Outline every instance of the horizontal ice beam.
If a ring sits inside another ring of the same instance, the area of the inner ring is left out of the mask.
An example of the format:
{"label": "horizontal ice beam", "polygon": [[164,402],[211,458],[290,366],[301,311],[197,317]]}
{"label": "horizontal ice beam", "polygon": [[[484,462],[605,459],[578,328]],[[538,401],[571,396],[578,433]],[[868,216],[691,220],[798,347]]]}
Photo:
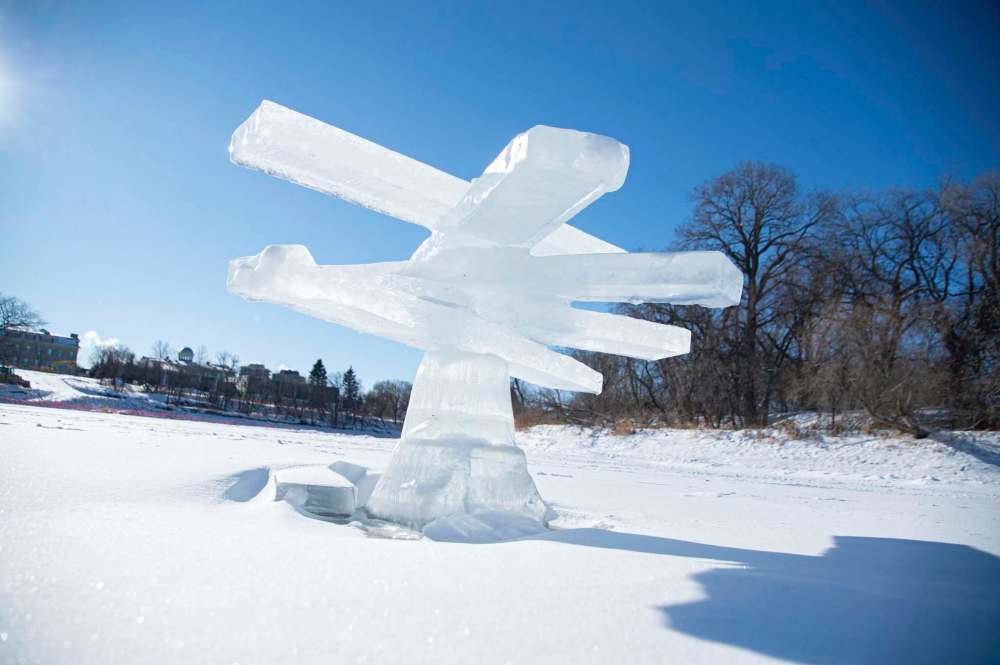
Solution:
{"label": "horizontal ice beam", "polygon": [[265,99],[257,109],[233,134],[229,148],[231,161],[238,165],[261,171],[405,221],[433,229],[442,215],[452,208],[470,186],[468,182],[348,132]]}
{"label": "horizontal ice beam", "polygon": [[604,194],[621,188],[628,170],[629,149],[612,138],[590,133],[538,125],[514,138],[471,186],[462,199],[440,222],[437,229],[447,236],[469,237],[499,246],[518,246],[530,248]]}
{"label": "horizontal ice beam", "polygon": [[546,285],[550,292],[570,300],[597,302],[659,302],[680,305],[699,305],[707,307],[726,307],[740,304],[744,275],[723,253],[716,251],[690,251],[671,253],[640,253],[537,257],[532,259],[538,266],[533,278]]}
{"label": "horizontal ice beam", "polygon": [[[699,251],[668,253],[617,253],[531,256],[522,249],[458,247],[441,251],[422,262],[412,261],[401,265],[405,274],[441,284],[458,285],[469,294],[495,300],[495,293],[518,294],[526,298],[546,297],[564,301],[615,302],[662,302],[680,305],[701,305],[707,307],[725,307],[739,304],[744,276],[723,253],[716,251]],[[518,304],[507,307],[514,312],[522,305]]]}
{"label": "horizontal ice beam", "polygon": [[558,389],[599,393],[602,385],[602,375],[569,356],[554,351],[503,324],[478,317],[462,303],[462,293],[452,288],[396,273],[401,263],[388,263],[346,266],[319,266],[306,248],[300,245],[273,245],[265,248],[259,255],[231,260],[227,285],[228,290],[247,299],[278,304],[326,321],[397,341],[423,350],[452,349],[473,353],[496,355],[509,363],[512,375],[542,386]]}
{"label": "horizontal ice beam", "polygon": [[569,308],[555,309],[550,306],[547,313],[527,311],[524,319],[532,322],[518,325],[516,329],[533,339],[544,344],[626,356],[647,360],[655,360],[685,354],[690,351],[691,332],[687,329],[624,316]]}
{"label": "horizontal ice beam", "polygon": [[[265,99],[254,112],[232,135],[229,148],[231,161],[238,165],[263,172],[399,219],[435,230],[443,216],[462,200],[471,183],[348,132]],[[540,241],[534,250],[537,255],[619,252],[623,250],[575,228],[563,225]]]}

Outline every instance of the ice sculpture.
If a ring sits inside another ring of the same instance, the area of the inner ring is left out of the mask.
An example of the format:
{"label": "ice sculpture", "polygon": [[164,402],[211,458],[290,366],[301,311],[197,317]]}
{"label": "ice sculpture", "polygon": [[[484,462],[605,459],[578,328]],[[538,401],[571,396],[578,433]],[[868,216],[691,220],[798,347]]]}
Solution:
{"label": "ice sculpture", "polygon": [[302,245],[271,245],[257,255],[231,261],[227,288],[245,298],[281,304],[321,319],[394,340],[427,351],[417,373],[400,443],[366,506],[369,515],[419,527],[441,517],[480,511],[507,511],[543,520],[546,509],[527,471],[523,452],[515,446],[509,385],[511,375],[544,387],[600,393],[602,375],[550,346],[608,352],[650,360],[686,353],[690,344],[689,330],[611,314],[572,308],[572,301],[623,302],[664,302],[722,307],[739,303],[743,274],[719,252],[627,253],[566,223],[605,193],[622,187],[629,165],[629,148],[608,137],[539,125],[515,137],[478,178],[468,182],[332,126],[266,100],[233,134],[229,149],[232,161],[432,230],[431,235],[407,261],[341,266],[318,265]]}

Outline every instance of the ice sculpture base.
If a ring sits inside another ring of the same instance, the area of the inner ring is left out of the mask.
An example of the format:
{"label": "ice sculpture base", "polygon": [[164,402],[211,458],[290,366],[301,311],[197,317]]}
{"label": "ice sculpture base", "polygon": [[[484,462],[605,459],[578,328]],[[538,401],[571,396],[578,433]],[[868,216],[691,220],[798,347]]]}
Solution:
{"label": "ice sculpture base", "polygon": [[525,455],[521,449],[513,445],[494,445],[483,439],[465,438],[448,438],[426,439],[406,438],[401,440],[389,465],[367,503],[365,510],[370,516],[419,529],[438,518],[484,511],[500,511],[530,518],[544,523],[548,509],[541,498],[527,469]]}

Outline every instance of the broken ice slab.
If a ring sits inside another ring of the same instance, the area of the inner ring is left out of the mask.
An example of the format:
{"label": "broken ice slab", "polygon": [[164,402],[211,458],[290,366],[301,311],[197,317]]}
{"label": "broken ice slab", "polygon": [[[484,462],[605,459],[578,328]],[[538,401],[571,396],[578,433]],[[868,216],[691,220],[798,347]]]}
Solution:
{"label": "broken ice slab", "polygon": [[329,468],[343,476],[356,486],[355,507],[359,509],[365,506],[379,479],[381,474],[371,472],[367,467],[341,460],[329,465]]}
{"label": "broken ice slab", "polygon": [[348,517],[356,508],[357,489],[349,479],[327,466],[307,466],[280,470],[276,474],[276,500],[283,500],[303,511],[323,517]]}
{"label": "broken ice slab", "polygon": [[485,543],[494,543],[530,537],[549,531],[542,522],[525,516],[507,512],[495,511],[479,511],[474,513],[440,518],[426,525],[423,530],[423,535],[432,540],[442,542]]}

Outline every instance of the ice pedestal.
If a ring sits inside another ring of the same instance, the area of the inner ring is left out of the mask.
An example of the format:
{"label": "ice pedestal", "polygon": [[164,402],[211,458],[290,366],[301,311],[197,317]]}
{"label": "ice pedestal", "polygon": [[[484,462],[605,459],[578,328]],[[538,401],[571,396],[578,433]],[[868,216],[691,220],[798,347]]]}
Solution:
{"label": "ice pedestal", "polygon": [[417,373],[401,439],[388,466],[367,503],[366,510],[370,516],[419,528],[439,518],[483,511],[500,511],[544,521],[547,510],[528,472],[524,452],[515,446],[507,364],[496,356],[450,351],[427,352]]}
{"label": "ice pedestal", "polygon": [[442,438],[438,439],[402,439],[395,452],[389,466],[366,505],[366,510],[370,516],[418,528],[439,518],[483,511],[502,511],[544,521],[547,509],[527,471],[525,453],[513,445],[495,445],[483,440],[467,438]]}

